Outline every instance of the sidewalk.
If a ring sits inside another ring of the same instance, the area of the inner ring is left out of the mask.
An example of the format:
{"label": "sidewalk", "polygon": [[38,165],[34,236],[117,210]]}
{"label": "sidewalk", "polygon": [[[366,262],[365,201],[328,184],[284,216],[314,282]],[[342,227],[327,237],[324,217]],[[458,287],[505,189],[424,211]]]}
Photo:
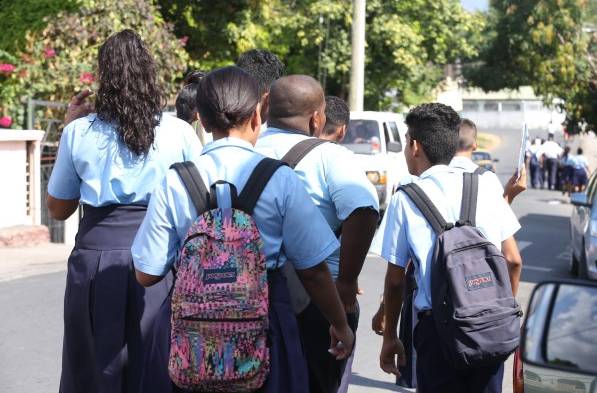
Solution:
{"label": "sidewalk", "polygon": [[72,245],[49,243],[45,244],[28,247],[4,248],[0,248],[0,282],[8,281],[35,275],[57,272],[66,270],[66,263],[69,255],[72,249]]}

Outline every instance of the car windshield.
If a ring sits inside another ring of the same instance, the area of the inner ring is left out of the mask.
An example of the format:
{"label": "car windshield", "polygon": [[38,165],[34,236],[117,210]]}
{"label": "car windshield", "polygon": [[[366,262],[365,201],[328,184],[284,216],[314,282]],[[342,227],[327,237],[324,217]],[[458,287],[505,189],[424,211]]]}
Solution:
{"label": "car windshield", "polygon": [[340,143],[357,154],[373,154],[381,152],[381,143],[379,122],[372,120],[363,120],[357,119],[355,120],[350,120],[344,140]]}
{"label": "car windshield", "polygon": [[489,153],[485,152],[473,152],[472,156],[472,160],[475,161],[491,160],[491,157]]}

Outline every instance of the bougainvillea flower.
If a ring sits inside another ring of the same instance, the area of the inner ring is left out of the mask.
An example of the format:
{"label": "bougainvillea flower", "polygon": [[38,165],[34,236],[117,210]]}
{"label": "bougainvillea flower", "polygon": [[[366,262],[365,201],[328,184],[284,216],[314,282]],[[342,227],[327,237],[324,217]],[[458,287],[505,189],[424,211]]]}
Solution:
{"label": "bougainvillea flower", "polygon": [[179,39],[179,40],[182,46],[186,46],[187,42],[188,42],[189,38],[188,36],[184,36]]}
{"label": "bougainvillea flower", "polygon": [[80,78],[80,82],[87,84],[92,84],[95,80],[93,73],[89,72],[85,72],[81,74]]}
{"label": "bougainvillea flower", "polygon": [[47,59],[57,56],[56,55],[55,49],[47,47],[49,48],[45,48],[43,52],[44,52],[44,57]]}
{"label": "bougainvillea flower", "polygon": [[3,63],[1,63],[0,66],[0,73],[5,73],[7,74],[13,72],[16,68],[13,64]]}
{"label": "bougainvillea flower", "polygon": [[1,117],[0,118],[0,128],[9,128],[12,124],[12,118],[9,116],[3,116]]}

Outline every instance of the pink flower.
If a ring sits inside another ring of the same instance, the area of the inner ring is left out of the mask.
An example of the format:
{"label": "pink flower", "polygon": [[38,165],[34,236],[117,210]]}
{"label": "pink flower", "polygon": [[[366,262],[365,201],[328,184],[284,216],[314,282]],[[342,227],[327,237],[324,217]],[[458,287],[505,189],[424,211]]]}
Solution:
{"label": "pink flower", "polygon": [[56,56],[56,53],[54,49],[52,48],[46,47],[48,48],[45,48],[43,52],[44,52],[44,57],[47,59],[51,58]]}
{"label": "pink flower", "polygon": [[182,46],[186,46],[187,42],[188,42],[189,38],[188,36],[184,36],[180,38],[179,41],[180,42]]}
{"label": "pink flower", "polygon": [[16,68],[13,64],[3,63],[1,63],[0,66],[0,73],[3,73],[8,74],[13,72]]}
{"label": "pink flower", "polygon": [[12,118],[9,116],[2,116],[4,117],[0,117],[0,128],[9,128],[12,124]]}
{"label": "pink flower", "polygon": [[92,84],[95,80],[93,73],[89,72],[85,72],[81,74],[80,78],[80,82],[84,83],[85,84]]}

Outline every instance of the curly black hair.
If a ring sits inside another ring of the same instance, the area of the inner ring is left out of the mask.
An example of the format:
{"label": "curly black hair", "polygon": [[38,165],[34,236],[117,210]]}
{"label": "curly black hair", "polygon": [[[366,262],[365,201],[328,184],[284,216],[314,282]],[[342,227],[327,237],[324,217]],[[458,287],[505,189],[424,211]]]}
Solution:
{"label": "curly black hair", "polygon": [[176,99],[175,105],[177,117],[191,124],[196,120],[197,111],[196,100],[196,96],[200,81],[205,74],[203,71],[192,71],[183,79],[184,85]]}
{"label": "curly black hair", "polygon": [[347,103],[342,99],[338,97],[334,96],[325,96],[326,103],[326,107],[325,111],[326,117],[326,123],[324,128],[323,133],[329,135],[335,133],[335,127],[343,126],[348,124],[350,120],[350,112]]}
{"label": "curly black hair", "polygon": [[158,83],[155,63],[146,46],[138,34],[130,29],[126,29],[109,37],[99,49],[98,63],[99,85],[96,101],[96,110],[100,119],[115,123],[124,144],[134,153],[139,156],[146,155],[155,140],[155,129],[160,123],[164,101],[164,94]]}
{"label": "curly black hair", "polygon": [[405,121],[408,127],[408,133],[411,139],[418,141],[422,146],[427,158],[432,165],[443,164],[449,164],[456,152],[458,146],[460,118],[458,114],[449,106],[439,103],[429,103],[420,105],[410,110],[407,115]]}
{"label": "curly black hair", "polygon": [[236,65],[245,71],[254,78],[258,82],[260,96],[268,92],[273,82],[283,76],[285,72],[285,66],[279,58],[274,54],[266,50],[256,49],[252,49],[240,55],[236,63]]}

